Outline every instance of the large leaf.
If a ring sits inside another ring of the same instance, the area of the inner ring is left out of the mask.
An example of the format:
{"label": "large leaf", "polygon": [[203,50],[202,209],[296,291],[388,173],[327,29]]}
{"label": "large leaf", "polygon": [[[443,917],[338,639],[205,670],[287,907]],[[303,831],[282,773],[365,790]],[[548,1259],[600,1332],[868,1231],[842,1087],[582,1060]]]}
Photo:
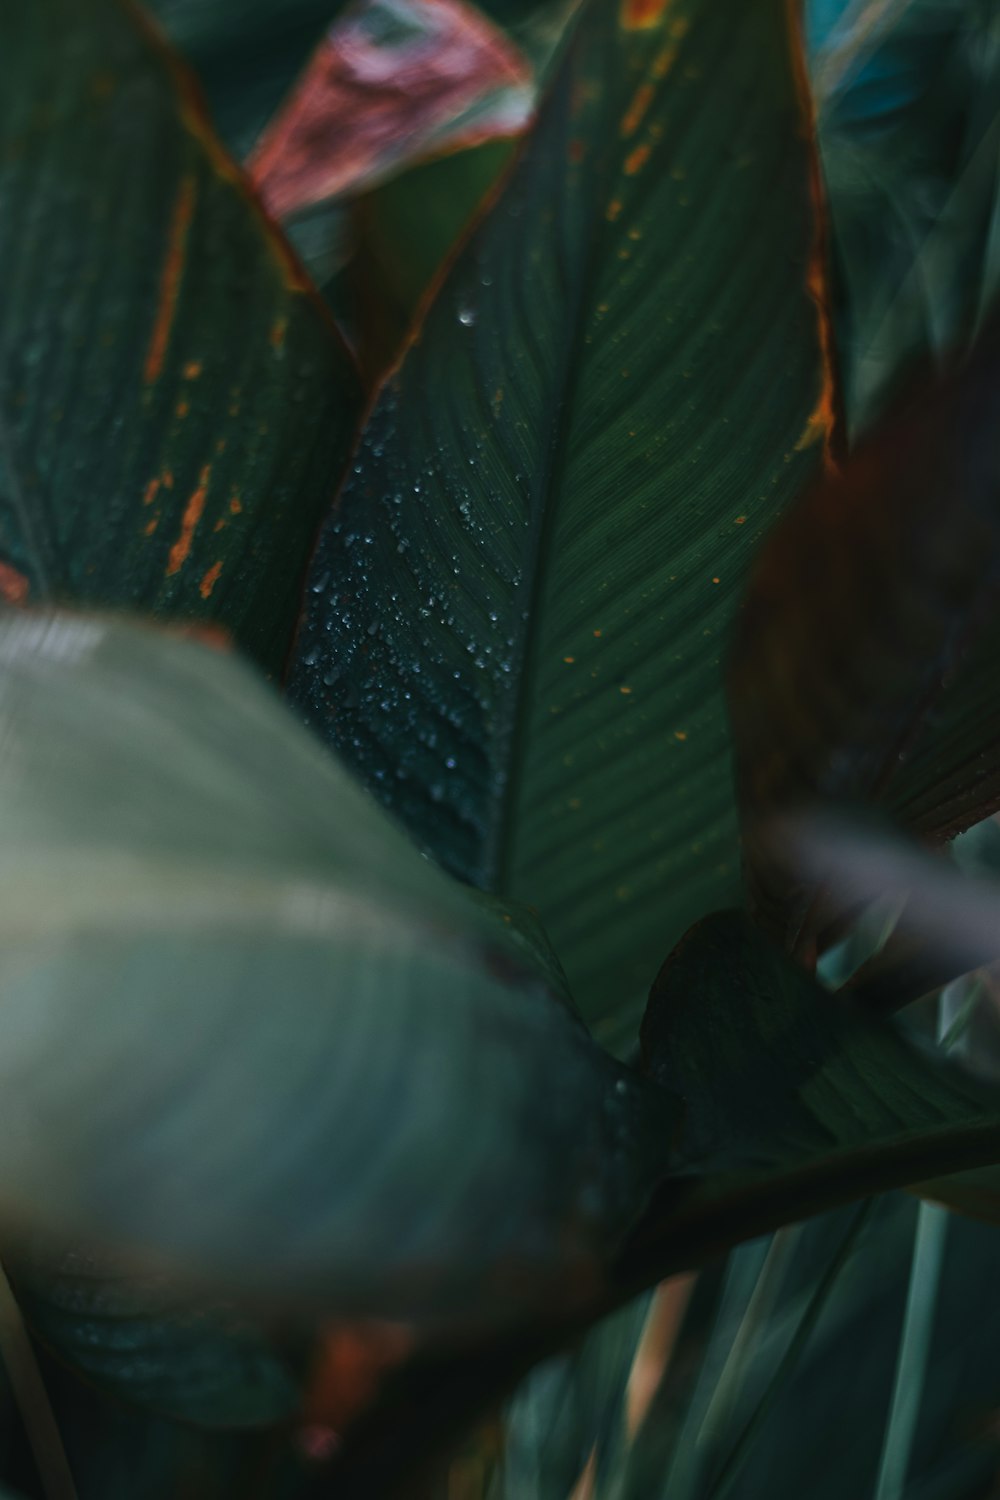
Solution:
{"label": "large leaf", "polygon": [[169,1417],[209,1427],[238,1428],[278,1423],[294,1415],[300,1398],[292,1371],[259,1331],[231,1309],[194,1301],[161,1275],[137,1274],[135,1266],[80,1245],[55,1257],[47,1247],[38,1246],[17,1258],[14,1268],[18,1301],[33,1332],[66,1363],[111,1393]]}
{"label": "large leaf", "polygon": [[148,1248],[226,1278],[226,1287],[256,1284],[329,1310],[446,1324],[495,1322],[531,1306],[560,1317],[600,1288],[603,1265],[641,1209],[670,1149],[672,1108],[661,1093],[606,1058],[592,1043],[536,955],[539,940],[507,913],[474,900],[421,856],[376,805],[239,663],[190,643],[94,619],[16,614],[0,621],[0,805],[5,836],[0,858],[0,1084],[7,1120],[0,1144],[0,1201],[19,1215]]}
{"label": "large leaf", "polygon": [[278,668],[287,649],[308,552],[343,465],[359,401],[356,377],[332,324],[276,231],[268,225],[202,118],[188,79],[119,0],[42,0],[6,9],[0,27],[4,103],[0,112],[0,555],[8,595],[69,599],[221,621],[268,669]]}
{"label": "large leaf", "polygon": [[698,914],[739,892],[737,839],[719,654],[755,541],[817,462],[830,423],[817,310],[810,149],[796,82],[798,60],[782,0],[682,0],[669,6],[594,0],[582,14],[526,152],[493,211],[457,260],[408,355],[376,403],[349,483],[318,545],[290,690],[297,703],[429,850],[463,878],[538,906],[588,1020],[622,1038],[664,950]]}
{"label": "large leaf", "polygon": [[[862,799],[882,803],[906,825],[933,839],[946,839],[1000,806],[1000,707],[995,668],[1000,631],[996,602],[1000,560],[1000,386],[996,379],[1000,322],[993,320],[971,359],[940,382],[918,382],[851,459],[842,474],[815,486],[767,541],[751,581],[732,667],[731,704],[750,824],[777,811],[818,799]],[[802,903],[778,860],[760,870],[760,893],[777,928],[796,929]]]}
{"label": "large leaf", "polygon": [[[832,1500],[874,1494],[904,1319],[918,1205],[902,1194],[879,1199],[859,1235],[855,1209],[823,1216],[798,1231],[782,1282],[769,1310],[742,1327],[744,1366],[731,1402],[711,1402],[720,1373],[712,1358],[730,1359],[735,1331],[721,1310],[705,1363],[709,1411],[695,1399],[679,1403],[684,1420],[670,1431],[670,1408],[659,1411],[640,1433],[614,1500],[714,1500],[723,1493],[733,1500],[801,1500]],[[995,1415],[1000,1389],[995,1353],[998,1312],[992,1293],[999,1236],[995,1228],[949,1219],[925,1366],[911,1358],[903,1375],[917,1414],[905,1492],[907,1500],[968,1500],[987,1495],[997,1462]],[[742,1455],[734,1483],[721,1484],[722,1471]]]}

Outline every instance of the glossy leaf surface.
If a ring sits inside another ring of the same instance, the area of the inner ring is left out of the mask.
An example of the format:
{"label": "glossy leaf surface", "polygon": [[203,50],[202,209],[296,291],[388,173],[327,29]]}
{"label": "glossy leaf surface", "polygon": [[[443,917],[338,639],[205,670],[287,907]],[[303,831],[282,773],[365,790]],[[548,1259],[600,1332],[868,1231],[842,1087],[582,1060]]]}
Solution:
{"label": "glossy leaf surface", "polygon": [[696,916],[739,892],[736,829],[719,654],[755,541],[818,461],[828,418],[816,305],[810,167],[785,4],[685,1],[667,6],[597,0],[583,11],[525,154],[493,211],[458,258],[412,348],[376,403],[350,481],[319,542],[291,686],[293,697],[430,852],[463,878],[538,906],[585,1014],[608,1037],[624,1038],[663,951]]}
{"label": "glossy leaf surface", "polygon": [[[852,457],[841,475],[815,486],[768,540],[753,574],[740,626],[730,679],[732,712],[749,819],[819,799],[876,801],[920,834],[940,841],[966,828],[1000,805],[1000,707],[995,668],[1000,631],[995,595],[1000,567],[1000,453],[996,441],[1000,396],[996,377],[1000,327],[994,320],[971,359],[944,381],[918,384]],[[778,867],[760,877],[760,893],[777,927],[796,924],[795,895]]]}
{"label": "glossy leaf surface", "polygon": [[113,605],[222,622],[268,670],[280,666],[288,645],[308,552],[345,460],[359,401],[356,376],[340,339],[284,243],[265,220],[202,118],[189,80],[131,9],[115,0],[44,0],[6,10],[0,29],[3,104],[0,115],[0,553],[7,597]]}
{"label": "glossy leaf surface", "polygon": [[663,1095],[600,1054],[536,957],[538,936],[441,875],[246,669],[230,658],[153,632],[81,617],[16,613],[0,623],[0,799],[5,837],[0,869],[1,1086],[10,1120],[0,1145],[0,1197],[53,1226],[139,1246],[224,1277],[226,1290],[253,1283],[340,1314],[479,1325],[531,1307],[556,1315],[599,1286],[602,1265],[642,1206],[670,1148],[673,1112]]}
{"label": "glossy leaf surface", "polygon": [[162,1276],[136,1274],[136,1268],[82,1246],[56,1257],[40,1246],[16,1259],[17,1298],[33,1333],[69,1365],[109,1393],[169,1417],[207,1427],[236,1428],[275,1424],[294,1416],[300,1398],[292,1372],[260,1332],[230,1310],[193,1302]]}

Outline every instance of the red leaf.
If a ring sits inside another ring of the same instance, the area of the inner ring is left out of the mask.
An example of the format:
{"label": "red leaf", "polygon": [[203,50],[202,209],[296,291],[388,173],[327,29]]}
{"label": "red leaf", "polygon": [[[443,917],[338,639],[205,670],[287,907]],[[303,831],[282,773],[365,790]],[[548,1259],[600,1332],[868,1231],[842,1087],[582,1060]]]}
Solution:
{"label": "red leaf", "polygon": [[279,219],[377,179],[399,162],[431,148],[452,147],[522,129],[532,106],[531,69],[526,60],[498,27],[460,0],[386,0],[362,0],[328,31],[298,84],[261,139],[247,165],[270,212]]}

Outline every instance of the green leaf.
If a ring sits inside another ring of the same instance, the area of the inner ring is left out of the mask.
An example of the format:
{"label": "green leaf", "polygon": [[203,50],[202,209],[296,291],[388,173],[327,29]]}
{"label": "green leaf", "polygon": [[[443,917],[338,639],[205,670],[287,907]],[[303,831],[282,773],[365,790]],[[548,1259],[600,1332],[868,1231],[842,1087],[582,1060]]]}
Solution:
{"label": "green leaf", "polygon": [[292,697],[427,849],[462,878],[538,907],[585,1015],[604,1037],[624,1041],[664,948],[700,914],[739,893],[737,832],[719,654],[756,540],[818,461],[827,412],[816,304],[810,163],[783,0],[681,0],[675,4],[596,0],[583,11],[525,154],[492,213],[459,256],[409,353],[376,402],[349,483],[318,545],[291,686]]}
{"label": "green leaf", "polygon": [[918,382],[849,461],[842,474],[815,486],[767,541],[750,583],[732,665],[730,697],[760,903],[776,930],[796,930],[809,894],[794,888],[778,854],[769,865],[755,845],[755,821],[811,801],[854,800],[880,803],[904,825],[933,841],[947,839],[1000,806],[1000,706],[995,669],[1000,632],[995,586],[1000,560],[1000,457],[995,438],[1000,411],[996,373],[1000,324],[994,319],[971,358],[944,381]]}
{"label": "green leaf", "polygon": [[297,1462],[290,1443],[283,1444],[272,1430],[216,1431],[159,1417],[115,1397],[71,1371],[41,1347],[41,1365],[80,1500],[220,1500],[233,1500],[233,1496],[252,1494],[265,1474],[273,1500],[292,1500],[301,1481],[301,1461]]}
{"label": "green leaf", "polygon": [[625,1438],[625,1403],[628,1380],[649,1312],[650,1296],[645,1294],[594,1327],[577,1348],[537,1367],[522,1384],[505,1412],[503,1467],[494,1500],[568,1500],[593,1453],[595,1474],[614,1467]]}
{"label": "green leaf", "polygon": [[344,8],[344,0],[145,0],[173,41],[196,69],[217,126],[228,146],[241,158],[247,154],[305,63],[324,30]]}
{"label": "green leaf", "polygon": [[352,217],[357,239],[357,255],[344,280],[359,326],[358,335],[359,356],[365,369],[381,374],[401,350],[404,337],[416,315],[420,302],[471,218],[509,164],[515,149],[514,140],[496,140],[413,166],[357,200]]}
{"label": "green leaf", "polygon": [[74,1369],[108,1392],[168,1417],[208,1427],[250,1427],[278,1423],[294,1415],[300,1402],[293,1374],[261,1332],[232,1310],[194,1299],[162,1275],[137,1273],[136,1266],[80,1245],[57,1256],[41,1245],[18,1255],[12,1265],[18,1301],[33,1333]]}
{"label": "green leaf", "polygon": [[661,1275],[747,1237],[870,1193],[1000,1160],[1000,1092],[857,1008],[844,995],[832,996],[793,963],[742,914],[722,912],[697,925],[667,961],[654,989],[643,1025],[643,1061],[652,1076],[686,1105],[675,1184],[626,1251],[625,1258],[634,1275],[644,1265]]}
{"label": "green leaf", "polygon": [[0,1149],[0,1206],[23,1207],[51,1228],[141,1247],[224,1278],[227,1290],[254,1285],[331,1312],[466,1326],[497,1322],[528,1309],[555,1320],[597,1294],[606,1262],[643,1207],[670,1148],[672,1103],[598,1050],[534,956],[536,942],[437,870],[241,664],[153,631],[81,617],[17,615],[0,620],[0,810],[6,835],[0,857],[0,1089],[9,1107]]}
{"label": "green leaf", "polygon": [[332,323],[278,234],[265,220],[202,118],[187,76],[119,0],[44,0],[8,12],[3,25],[4,106],[0,123],[0,272],[5,290],[0,322],[0,581],[7,596],[119,606],[222,623],[269,671],[280,667],[288,648],[309,550],[346,458],[360,399],[356,376]]}
{"label": "green leaf", "polygon": [[[903,1194],[893,1194],[875,1202],[873,1215],[825,1299],[822,1314],[790,1372],[779,1369],[792,1342],[799,1339],[812,1302],[834,1262],[858,1210],[826,1215],[801,1228],[778,1300],[747,1350],[747,1366],[736,1406],[722,1421],[698,1428],[687,1438],[709,1476],[690,1491],[672,1483],[673,1448],[664,1444],[664,1416],[640,1431],[622,1487],[614,1493],[622,1500],[703,1500],[716,1495],[711,1480],[764,1396],[770,1406],[745,1452],[745,1468],[730,1493],[740,1499],[834,1500],[873,1493],[904,1311],[917,1205]],[[1000,1393],[995,1348],[1000,1312],[988,1292],[994,1273],[998,1243],[997,1230],[954,1218],[950,1219],[935,1324],[906,1493],[908,1500],[947,1500],[984,1494],[996,1469],[996,1439],[990,1424]],[[724,1351],[728,1327],[721,1317],[711,1339]]]}
{"label": "green leaf", "polygon": [[829,199],[833,248],[841,287],[838,344],[852,429],[870,426],[899,375],[916,356],[945,356],[973,334],[1000,283],[1000,115],[1000,17],[988,3],[951,4],[949,0],[911,0],[909,4],[852,7],[812,58],[812,77],[817,100],[817,129]]}

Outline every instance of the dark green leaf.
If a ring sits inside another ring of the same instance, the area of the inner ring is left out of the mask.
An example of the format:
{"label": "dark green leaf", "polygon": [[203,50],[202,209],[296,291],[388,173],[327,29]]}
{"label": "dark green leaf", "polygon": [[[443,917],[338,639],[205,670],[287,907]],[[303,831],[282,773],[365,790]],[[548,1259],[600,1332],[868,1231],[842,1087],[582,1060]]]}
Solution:
{"label": "dark green leaf", "polygon": [[839,348],[849,415],[855,431],[870,425],[900,373],[916,355],[944,356],[974,332],[1000,281],[1000,15],[990,0],[910,0],[904,5],[851,6],[818,47],[812,59],[818,133],[830,207],[833,248],[840,282]]}
{"label": "dark green leaf", "polygon": [[5,291],[0,312],[0,556],[4,593],[112,605],[221,622],[269,670],[279,667],[287,650],[308,552],[344,463],[359,401],[356,377],[333,326],[280,237],[266,222],[201,116],[188,79],[119,0],[43,0],[6,9],[0,29],[4,105],[0,114],[0,273]]}
{"label": "dark green leaf", "polygon": [[145,0],[177,46],[196,69],[217,126],[231,150],[245,157],[304,65],[323,32],[344,7],[345,0]]}
{"label": "dark green leaf", "polygon": [[607,1038],[625,1039],[662,951],[696,916],[739,893],[737,834],[719,654],[756,540],[817,461],[828,416],[817,314],[809,153],[783,0],[594,1],[583,12],[527,150],[494,210],[460,255],[408,354],[376,403],[350,482],[319,543],[291,687],[293,698],[426,848],[464,879],[537,905],[587,1018]]}
{"label": "dark green leaf", "polygon": [[556,1318],[597,1293],[604,1264],[644,1204],[670,1148],[672,1108],[663,1095],[600,1053],[534,956],[537,941],[436,870],[245,668],[223,655],[152,632],[75,616],[16,614],[0,622],[0,805],[5,833],[0,872],[0,1090],[9,1111],[0,1144],[0,1198],[57,1227],[147,1247],[224,1276],[226,1288],[254,1283],[332,1311],[467,1325],[498,1321],[531,1307]]}
{"label": "dark green leaf", "polygon": [[693,928],[668,961],[655,986],[643,1025],[643,1060],[654,1078],[681,1098],[686,1106],[679,1155],[693,1181],[651,1211],[649,1233],[640,1233],[625,1255],[630,1266],[655,1265],[660,1274],[734,1242],[868,1193],[1000,1160],[1000,1090],[968,1075],[939,1055],[921,1049],[888,1024],[829,994],[739,914],[717,914]]}
{"label": "dark green leaf", "polygon": [[650,1296],[645,1294],[596,1326],[576,1349],[539,1366],[521,1386],[505,1413],[502,1477],[495,1500],[568,1500],[591,1457],[597,1474],[614,1465],[625,1439],[625,1402],[628,1379],[650,1307]]}
{"label": "dark green leaf", "polygon": [[219,1432],[159,1417],[124,1402],[73,1373],[41,1347],[41,1365],[80,1500],[229,1500],[253,1496],[265,1485],[268,1500],[295,1500],[297,1489],[292,1485],[302,1472],[289,1443],[271,1431]]}
{"label": "dark green leaf", "polygon": [[399,352],[424,294],[486,194],[493,188],[515,152],[513,139],[492,141],[412,167],[359,199],[352,214],[358,245],[356,259],[344,279],[359,323],[358,336],[359,356],[365,369],[380,375]]}
{"label": "dark green leaf", "polygon": [[[818,799],[855,799],[880,802],[905,825],[932,839],[946,839],[1000,805],[1000,705],[995,672],[1000,625],[996,604],[1000,559],[1000,387],[996,379],[1000,323],[992,323],[971,360],[942,382],[918,384],[836,477],[815,486],[768,540],[751,581],[731,673],[731,704],[752,847],[755,819]],[[778,850],[769,869],[760,861],[757,892],[777,930],[796,930],[806,897],[791,884]]]}
{"label": "dark green leaf", "polygon": [[[737,1404],[725,1421],[687,1427],[681,1440],[701,1461],[701,1481],[689,1487],[674,1480],[673,1448],[662,1444],[663,1433],[651,1424],[639,1435],[618,1500],[707,1500],[716,1467],[767,1390],[772,1405],[746,1453],[745,1467],[729,1494],[739,1500],[832,1499],[873,1494],[905,1306],[917,1205],[900,1194],[877,1200],[872,1219],[830,1291],[812,1336],[776,1389],[768,1389],[780,1361],[798,1332],[819,1282],[831,1265],[857,1210],[828,1214],[802,1228],[778,1300],[747,1351],[747,1368]],[[1000,1392],[995,1353],[998,1310],[990,1294],[998,1245],[998,1230],[952,1218],[948,1227],[933,1333],[905,1493],[909,1500],[966,1500],[988,1494],[987,1479],[996,1472],[997,1452],[993,1422]],[[712,1339],[726,1352],[733,1332],[721,1318]]]}
{"label": "dark green leaf", "polygon": [[292,1372],[259,1331],[231,1310],[193,1300],[161,1275],[139,1274],[134,1266],[82,1246],[56,1256],[40,1245],[29,1255],[22,1253],[12,1266],[18,1300],[32,1331],[65,1362],[108,1392],[169,1417],[209,1427],[249,1427],[276,1423],[293,1416],[300,1400]]}

